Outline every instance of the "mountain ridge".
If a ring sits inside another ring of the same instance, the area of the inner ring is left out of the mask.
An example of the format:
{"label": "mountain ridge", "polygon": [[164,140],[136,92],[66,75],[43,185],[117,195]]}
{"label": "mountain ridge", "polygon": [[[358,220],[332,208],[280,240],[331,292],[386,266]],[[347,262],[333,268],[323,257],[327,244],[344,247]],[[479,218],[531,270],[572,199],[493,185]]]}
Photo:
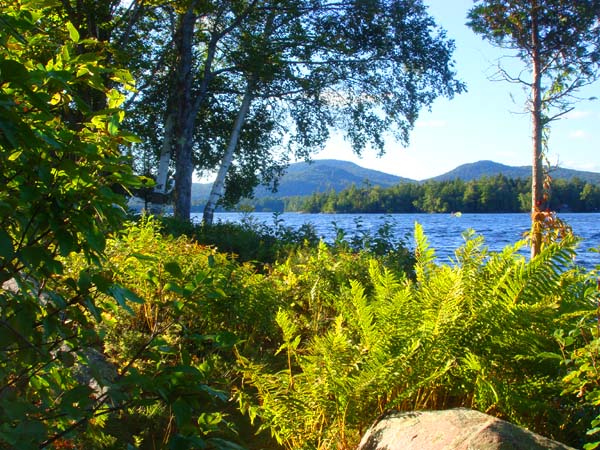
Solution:
{"label": "mountain ridge", "polygon": [[[492,177],[501,174],[509,178],[528,178],[531,174],[531,166],[511,166],[488,160],[484,160],[460,165],[446,173],[420,181],[389,174],[381,171],[365,168],[357,164],[347,161],[331,159],[325,159],[291,164],[280,181],[278,191],[274,194],[264,187],[257,188],[254,198],[262,198],[269,197],[278,198],[309,195],[320,192],[325,192],[332,190],[338,192],[354,184],[358,186],[365,184],[373,186],[389,187],[399,183],[423,183],[429,181],[447,181],[458,179],[469,181],[479,179],[485,176]],[[552,178],[572,179],[576,177],[585,182],[600,184],[600,173],[562,168],[551,169]],[[207,197],[210,191],[211,183],[193,183],[192,201],[197,204]]]}
{"label": "mountain ridge", "polygon": [[[478,179],[484,176],[495,176],[499,174],[503,174],[508,178],[517,178],[526,179],[531,176],[531,166],[510,166],[488,160],[482,160],[472,163],[468,163],[461,165],[450,171],[438,176],[430,178],[427,180],[438,181],[446,181],[456,179],[461,179],[465,181],[470,181]],[[559,179],[571,179],[576,177],[585,182],[589,182],[595,184],[600,184],[600,173],[558,167],[550,168],[550,173],[551,177]]]}

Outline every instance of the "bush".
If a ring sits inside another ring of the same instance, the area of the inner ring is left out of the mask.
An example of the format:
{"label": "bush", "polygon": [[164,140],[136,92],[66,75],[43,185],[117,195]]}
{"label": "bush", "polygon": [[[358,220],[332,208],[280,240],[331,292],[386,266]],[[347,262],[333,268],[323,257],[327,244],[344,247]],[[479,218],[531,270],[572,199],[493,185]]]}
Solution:
{"label": "bush", "polygon": [[[251,266],[239,264],[211,247],[201,245],[185,236],[175,237],[162,235],[158,225],[152,218],[143,218],[140,222],[127,225],[119,235],[107,241],[106,260],[103,269],[114,285],[122,286],[140,301],[120,308],[102,308],[98,331],[103,337],[100,351],[121,376],[109,383],[112,398],[118,398],[125,407],[107,415],[101,423],[94,423],[78,441],[82,445],[92,445],[95,449],[117,444],[124,448],[128,444],[144,448],[159,448],[167,442],[175,448],[193,448],[202,447],[236,449],[237,428],[228,415],[237,415],[229,397],[235,378],[232,374],[235,361],[232,347],[237,346],[252,355],[252,349],[268,346],[268,338],[275,330],[270,320],[280,306],[269,282]],[[85,259],[72,257],[67,266],[70,272],[87,271]],[[103,304],[105,297],[100,295],[96,301]]]}
{"label": "bush", "polygon": [[[107,409],[108,395],[91,387],[78,376],[77,368],[94,366],[90,351],[101,338],[96,331],[97,309],[93,302],[97,291],[108,294],[105,305],[114,309],[119,301],[124,304],[129,293],[108,282],[97,269],[91,277],[87,271],[64,276],[65,268],[59,257],[79,251],[96,269],[101,265],[106,236],[119,227],[124,217],[124,199],[117,191],[138,185],[119,147],[135,138],[118,129],[123,113],[119,108],[131,79],[128,73],[104,66],[102,43],[79,40],[79,34],[72,24],[59,19],[49,2],[4,2],[0,12],[2,35],[0,42],[0,249],[0,447],[27,449],[67,444],[65,440]],[[87,100],[91,96],[107,103],[104,111],[93,111]],[[110,77],[112,88],[103,85]]]}
{"label": "bush", "polygon": [[248,386],[237,395],[241,406],[286,448],[353,448],[366,428],[387,408],[408,410],[468,406],[496,415],[555,438],[566,438],[563,427],[575,410],[573,403],[560,397],[562,375],[553,330],[575,322],[576,312],[586,308],[580,277],[567,270],[573,253],[573,241],[549,246],[535,261],[528,262],[516,253],[520,245],[508,247],[501,253],[488,253],[481,238],[468,234],[466,244],[457,250],[455,265],[437,265],[422,233],[417,226],[415,280],[387,269],[376,259],[354,259],[353,264],[323,247],[303,265],[296,260],[278,268],[284,287],[283,293],[292,302],[276,314],[275,320],[280,330],[280,347],[270,357],[279,360],[268,365],[241,354],[240,359]]}

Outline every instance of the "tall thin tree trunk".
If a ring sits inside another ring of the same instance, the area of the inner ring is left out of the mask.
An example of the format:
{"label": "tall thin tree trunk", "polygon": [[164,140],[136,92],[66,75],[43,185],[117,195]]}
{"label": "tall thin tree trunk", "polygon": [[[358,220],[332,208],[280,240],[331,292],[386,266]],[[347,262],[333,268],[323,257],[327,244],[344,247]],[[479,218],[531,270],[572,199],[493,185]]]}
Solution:
{"label": "tall thin tree trunk", "polygon": [[532,219],[531,242],[531,257],[533,258],[540,253],[542,236],[541,228],[543,219],[540,213],[543,208],[543,153],[542,134],[543,130],[542,117],[541,82],[541,64],[539,52],[540,48],[538,24],[538,8],[537,1],[532,1],[532,11],[531,15],[532,23],[532,32],[531,39],[533,76],[531,97],[532,103],[531,108],[532,120],[532,142],[533,146],[532,165],[532,196],[531,211]]}
{"label": "tall thin tree trunk", "polygon": [[155,192],[165,194],[167,189],[168,169],[172,154],[174,124],[173,113],[169,112],[165,121],[165,125],[163,141],[160,155],[158,172],[156,181]]}
{"label": "tall thin tree trunk", "polygon": [[[220,165],[218,173],[210,192],[209,198],[205,206],[203,214],[203,223],[209,225],[213,223],[215,209],[218,202],[223,196],[225,191],[225,179],[232,163],[236,148],[239,142],[241,131],[251,104],[253,97],[253,92],[259,77],[255,72],[248,79],[241,106],[236,119],[228,145]],[[265,37],[269,37],[273,31],[276,14],[272,11],[271,14],[267,17],[263,34]]]}
{"label": "tall thin tree trunk", "polygon": [[177,47],[178,56],[180,61],[177,67],[178,72],[176,90],[177,99],[174,130],[172,147],[175,152],[175,217],[189,222],[191,210],[191,199],[192,181],[194,168],[193,159],[194,130],[196,125],[196,118],[200,109],[208,94],[208,87],[213,77],[212,66],[216,52],[217,44],[222,36],[214,32],[208,45],[203,71],[200,77],[199,87],[193,91],[194,76],[193,69],[193,44],[194,30],[197,19],[194,9],[197,2],[192,2],[188,10],[182,18],[180,28]]}
{"label": "tall thin tree trunk", "polygon": [[172,154],[174,123],[173,113],[171,110],[167,115],[165,122],[163,139],[156,182],[153,192],[152,201],[150,207],[150,211],[157,213],[161,212],[165,201],[165,197],[167,193],[168,172]]}
{"label": "tall thin tree trunk", "polygon": [[203,214],[203,222],[210,226],[213,222],[214,214],[217,203],[224,194],[225,183],[225,179],[233,160],[236,148],[239,142],[241,131],[251,104],[253,96],[252,92],[253,88],[253,82],[249,81],[245,91],[241,106],[236,119],[228,145],[219,168],[219,170],[210,192],[209,198],[205,206]]}
{"label": "tall thin tree trunk", "polygon": [[193,68],[193,41],[195,26],[198,17],[195,12],[196,1],[192,1],[181,19],[177,35],[176,43],[178,56],[177,77],[175,92],[177,96],[175,132],[175,140],[174,145],[176,154],[175,195],[174,212],[176,217],[183,220],[189,220],[191,209],[191,192],[193,169],[193,138],[194,120],[192,100]]}

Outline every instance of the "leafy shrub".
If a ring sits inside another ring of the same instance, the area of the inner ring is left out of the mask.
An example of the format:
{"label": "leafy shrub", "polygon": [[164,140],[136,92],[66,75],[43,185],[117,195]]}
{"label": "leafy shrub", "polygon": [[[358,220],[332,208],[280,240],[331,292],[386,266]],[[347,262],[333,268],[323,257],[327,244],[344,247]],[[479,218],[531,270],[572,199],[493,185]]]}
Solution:
{"label": "leafy shrub", "polygon": [[[196,224],[181,221],[171,217],[160,217],[164,233],[176,236],[187,235],[206,245],[213,245],[221,252],[232,254],[241,262],[251,261],[262,264],[272,264],[298,249],[306,247],[316,248],[320,242],[313,225],[306,223],[297,229],[285,225],[279,214],[275,213],[273,217],[273,226],[255,219],[251,214],[243,217],[240,223],[226,222],[218,222],[212,225]],[[407,247],[405,240],[394,235],[392,223],[388,217],[373,233],[365,229],[360,220],[356,220],[355,229],[347,232],[333,224],[336,240],[329,245],[339,253],[352,252],[356,253],[365,252],[381,259],[385,265],[397,271],[411,273],[414,262],[414,256]]]}
{"label": "leafy shrub", "polygon": [[[112,283],[123,287],[144,301],[119,308],[102,308],[98,329],[103,338],[100,350],[121,375],[116,382],[108,383],[113,397],[120,397],[127,407],[106,415],[104,422],[91,424],[86,435],[79,438],[78,442],[98,448],[117,442],[123,447],[128,444],[155,449],[167,443],[174,448],[202,447],[235,449],[239,447],[233,442],[240,440],[232,416],[243,425],[243,420],[228,400],[235,378],[233,374],[235,359],[233,351],[234,344],[249,354],[269,346],[268,337],[274,334],[274,325],[270,320],[280,306],[270,283],[250,265],[241,264],[210,247],[198,244],[186,236],[174,237],[161,234],[159,225],[151,218],[144,218],[137,223],[128,224],[118,236],[107,241],[103,270]],[[67,266],[69,272],[87,271],[85,258],[72,257]],[[104,296],[99,296],[98,302],[104,302]]]}
{"label": "leafy shrub", "polygon": [[500,253],[488,253],[480,237],[466,234],[466,244],[457,250],[454,265],[439,265],[418,226],[415,233],[417,241],[415,281],[393,272],[374,259],[353,262],[362,270],[338,270],[347,260],[328,254],[325,247],[303,267],[296,262],[278,268],[293,302],[278,312],[275,319],[280,330],[280,347],[271,357],[280,361],[269,365],[240,354],[246,382],[254,388],[240,391],[238,398],[242,407],[286,448],[353,448],[366,428],[386,408],[405,410],[467,406],[486,411],[554,437],[562,438],[561,427],[573,412],[572,404],[560,400],[561,372],[553,330],[573,322],[574,312],[585,308],[579,277],[567,271],[573,252],[573,240],[548,246],[538,258],[529,262],[516,253],[520,245],[510,246]]}
{"label": "leafy shrub", "polygon": [[240,223],[226,222],[220,221],[211,225],[184,222],[172,217],[160,217],[164,233],[176,236],[184,235],[195,238],[202,244],[215,246],[220,252],[234,255],[238,261],[245,262],[251,261],[263,264],[272,264],[283,254],[295,248],[306,246],[314,246],[320,241],[311,225],[304,225],[297,230],[284,226],[278,215],[275,213],[273,227],[256,220],[251,215],[245,216]]}
{"label": "leafy shrub", "polygon": [[355,228],[349,232],[339,228],[334,221],[333,225],[335,229],[336,239],[332,246],[342,250],[364,251],[380,258],[385,265],[397,272],[403,272],[412,276],[415,262],[414,256],[408,248],[405,238],[398,238],[393,232],[393,224],[390,217],[386,216],[384,222],[376,229],[374,233],[365,229],[360,218],[355,219]]}
{"label": "leafy shrub", "polygon": [[[95,292],[105,292],[107,306],[117,307],[116,297],[125,303],[128,292],[112,285],[97,270],[92,277],[86,272],[63,276],[65,268],[58,256],[80,251],[96,269],[100,264],[105,244],[105,235],[118,228],[124,216],[124,199],[113,188],[134,187],[137,183],[119,146],[135,138],[118,129],[123,114],[119,107],[131,78],[127,72],[115,70],[102,64],[102,43],[79,40],[79,34],[71,23],[59,20],[48,2],[3,2],[0,16],[2,35],[0,43],[0,259],[0,446],[21,449],[40,448],[60,443],[68,446],[69,436],[107,409],[108,394],[94,390],[78,376],[77,367],[93,367],[90,350],[100,339],[96,329]],[[106,100],[106,110],[91,111],[85,93]],[[107,78],[112,78],[113,88],[103,85]]]}
{"label": "leafy shrub", "polygon": [[[563,380],[564,384],[563,395],[575,400],[578,407],[573,419],[573,426],[577,441],[577,446],[589,450],[600,448],[599,433],[600,429],[600,284],[597,271],[592,271],[582,283],[585,288],[584,294],[588,302],[588,308],[579,315],[579,320],[576,327],[567,331],[560,329],[556,331],[555,336],[562,350],[563,362],[567,370]],[[588,429],[584,438],[582,430]]]}

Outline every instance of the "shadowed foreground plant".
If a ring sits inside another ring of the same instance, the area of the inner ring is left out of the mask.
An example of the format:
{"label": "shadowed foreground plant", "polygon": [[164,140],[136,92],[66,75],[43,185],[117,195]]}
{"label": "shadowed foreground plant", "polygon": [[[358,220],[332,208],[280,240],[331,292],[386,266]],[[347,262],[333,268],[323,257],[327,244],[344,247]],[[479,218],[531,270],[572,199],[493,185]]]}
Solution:
{"label": "shadowed foreground plant", "polygon": [[586,284],[585,297],[589,299],[588,308],[583,314],[579,314],[580,319],[576,327],[566,332],[563,328],[556,331],[555,336],[562,350],[563,362],[567,370],[564,380],[564,389],[562,393],[566,397],[576,399],[579,409],[579,413],[576,418],[579,429],[587,429],[585,438],[581,437],[578,444],[586,450],[596,449],[600,447],[600,281],[597,270],[591,272]]}

